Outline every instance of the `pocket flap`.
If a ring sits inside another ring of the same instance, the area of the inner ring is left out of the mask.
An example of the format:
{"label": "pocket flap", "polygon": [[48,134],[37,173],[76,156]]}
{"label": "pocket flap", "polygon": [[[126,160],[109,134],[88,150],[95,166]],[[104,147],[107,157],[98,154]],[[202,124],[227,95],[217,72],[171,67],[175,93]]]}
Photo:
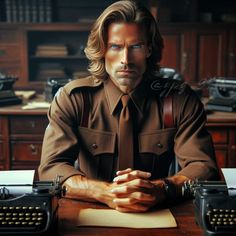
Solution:
{"label": "pocket flap", "polygon": [[174,128],[169,128],[171,129],[166,129],[158,130],[151,132],[145,133],[141,133],[139,136],[139,149],[140,153],[156,153],[154,154],[160,155],[165,152],[169,149],[173,147],[174,143],[174,137],[176,129]]}
{"label": "pocket flap", "polygon": [[94,155],[97,155],[107,153],[114,153],[115,150],[115,146],[116,134],[111,132],[100,131],[92,129],[81,127],[79,127],[79,135],[81,136],[83,143],[83,144],[88,151]]}

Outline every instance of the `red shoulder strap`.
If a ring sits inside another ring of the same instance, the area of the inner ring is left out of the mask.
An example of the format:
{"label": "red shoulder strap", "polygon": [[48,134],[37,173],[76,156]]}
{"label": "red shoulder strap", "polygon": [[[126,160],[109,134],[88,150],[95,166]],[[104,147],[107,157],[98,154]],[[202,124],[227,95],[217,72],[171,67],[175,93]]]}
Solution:
{"label": "red shoulder strap", "polygon": [[171,95],[168,95],[168,96],[164,98],[163,111],[163,122],[164,128],[172,128],[174,127],[173,112],[173,100]]}
{"label": "red shoulder strap", "polygon": [[81,126],[84,127],[88,127],[88,123],[89,111],[89,101],[88,97],[84,91],[82,91],[83,103],[83,111],[82,116],[83,116],[81,120]]}

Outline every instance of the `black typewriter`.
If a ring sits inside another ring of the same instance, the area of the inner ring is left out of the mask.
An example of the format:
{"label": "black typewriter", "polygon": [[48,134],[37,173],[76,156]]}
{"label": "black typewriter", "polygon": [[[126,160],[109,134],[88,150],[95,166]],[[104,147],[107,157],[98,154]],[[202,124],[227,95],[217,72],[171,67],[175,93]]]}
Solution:
{"label": "black typewriter", "polygon": [[17,79],[17,77],[12,76],[8,76],[0,72],[0,106],[4,106],[20,104],[22,103],[22,100],[18,97],[16,96],[14,91],[13,86]]}
{"label": "black typewriter", "polygon": [[58,198],[62,195],[62,190],[59,183],[59,179],[52,181],[44,181],[34,182],[32,187],[32,193],[28,193],[18,196],[14,196],[9,193],[8,189],[8,185],[0,185],[0,235],[13,234],[21,235],[34,234],[43,235],[47,235],[51,232],[57,221]]}
{"label": "black typewriter", "polygon": [[215,235],[219,236],[236,235],[236,196],[228,196],[228,188],[224,182],[210,181],[204,182],[192,182],[185,185],[184,188],[185,193],[182,195],[189,196],[195,196],[193,201],[195,210],[195,215],[196,221],[200,227],[204,230],[204,235],[209,236]]}
{"label": "black typewriter", "polygon": [[52,101],[54,96],[58,90],[58,89],[62,87],[69,82],[73,80],[69,78],[49,78],[47,81],[46,85],[45,86],[45,99],[47,102],[51,102]]}
{"label": "black typewriter", "polygon": [[208,86],[209,92],[209,100],[206,105],[206,110],[226,111],[231,112],[236,110],[236,79],[234,78],[215,77],[211,79],[202,83],[203,84],[201,85]]}

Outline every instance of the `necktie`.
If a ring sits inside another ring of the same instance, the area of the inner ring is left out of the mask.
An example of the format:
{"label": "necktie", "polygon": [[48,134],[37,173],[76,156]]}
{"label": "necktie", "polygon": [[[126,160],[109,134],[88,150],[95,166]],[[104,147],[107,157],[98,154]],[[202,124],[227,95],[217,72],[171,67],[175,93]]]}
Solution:
{"label": "necktie", "polygon": [[133,170],[133,160],[134,156],[133,147],[133,126],[129,108],[128,106],[130,99],[131,98],[127,95],[123,95],[121,98],[123,108],[122,109],[120,114],[119,125],[119,150],[118,148],[119,153],[119,157],[118,162],[119,170],[123,170],[127,168],[132,168]]}

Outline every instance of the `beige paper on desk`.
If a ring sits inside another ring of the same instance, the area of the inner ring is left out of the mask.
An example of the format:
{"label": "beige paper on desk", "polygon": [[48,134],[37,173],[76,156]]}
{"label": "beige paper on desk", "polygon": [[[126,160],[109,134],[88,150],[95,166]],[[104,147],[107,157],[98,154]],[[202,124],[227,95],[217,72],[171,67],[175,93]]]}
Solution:
{"label": "beige paper on desk", "polygon": [[78,226],[94,226],[115,227],[138,228],[168,228],[177,227],[176,222],[172,214],[169,209],[164,209],[150,212],[142,213],[122,213],[112,209],[81,209],[78,218]]}

